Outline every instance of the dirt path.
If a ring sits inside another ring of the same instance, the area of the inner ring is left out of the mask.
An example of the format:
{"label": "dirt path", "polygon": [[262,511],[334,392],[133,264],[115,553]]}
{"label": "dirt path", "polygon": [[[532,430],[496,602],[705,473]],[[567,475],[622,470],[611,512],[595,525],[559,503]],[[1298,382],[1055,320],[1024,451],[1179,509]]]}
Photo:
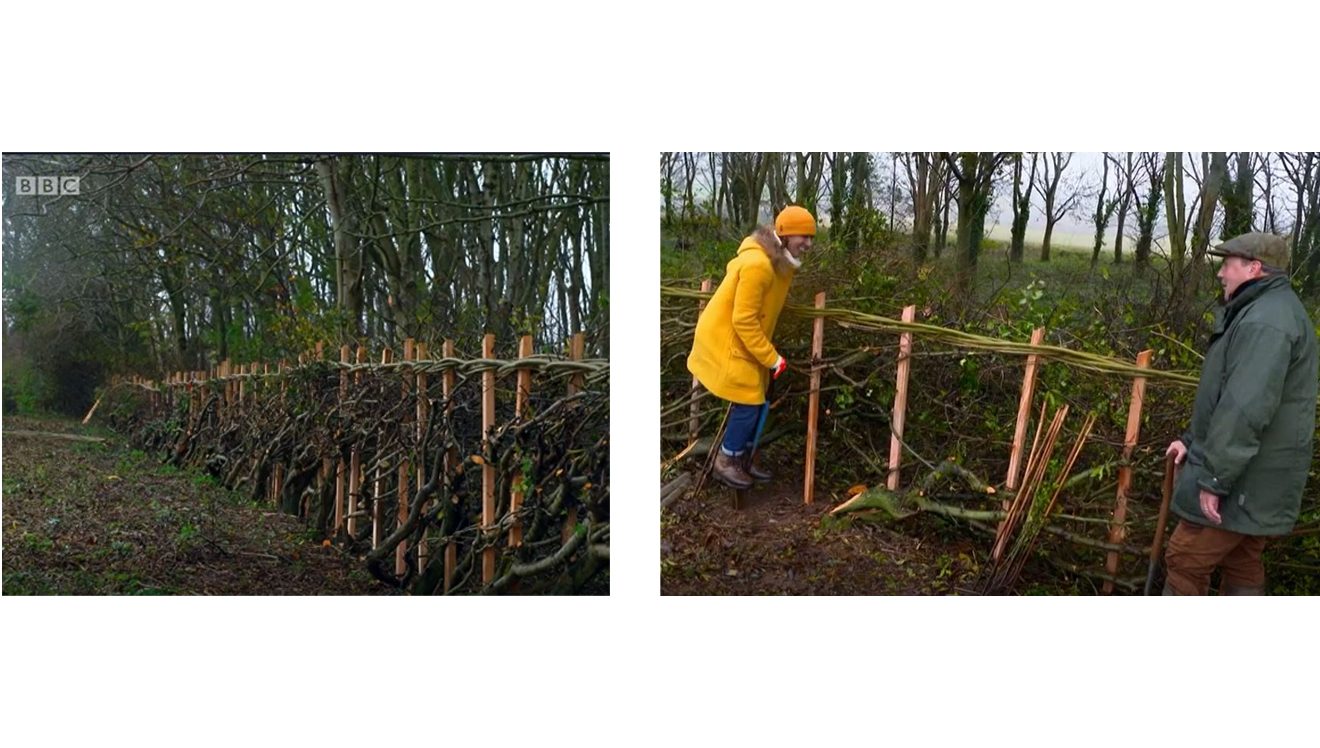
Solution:
{"label": "dirt path", "polygon": [[896,529],[861,523],[840,527],[821,520],[835,504],[827,488],[817,485],[818,497],[811,507],[802,503],[801,471],[787,470],[768,485],[751,490],[748,505],[737,512],[731,508],[732,491],[714,482],[699,495],[683,497],[662,513],[661,564],[661,594],[826,594],[891,595],[952,594],[970,590],[979,572],[984,551],[962,535],[936,523],[915,526],[911,521]]}
{"label": "dirt path", "polygon": [[[390,590],[372,579],[360,562],[318,542],[299,519],[250,504],[219,486],[207,475],[183,473],[143,453],[126,449],[121,440],[111,436],[107,443],[82,442],[27,435],[6,435],[3,441],[3,594],[107,594],[336,595],[387,594]],[[75,421],[5,417],[4,431],[31,431],[91,435]]]}

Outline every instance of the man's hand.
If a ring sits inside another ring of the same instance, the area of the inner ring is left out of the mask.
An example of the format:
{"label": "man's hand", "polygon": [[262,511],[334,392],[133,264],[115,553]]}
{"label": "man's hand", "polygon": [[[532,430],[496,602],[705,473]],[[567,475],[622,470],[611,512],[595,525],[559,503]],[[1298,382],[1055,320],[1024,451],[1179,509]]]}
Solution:
{"label": "man's hand", "polygon": [[784,358],[781,355],[777,360],[774,366],[770,368],[772,379],[777,380],[782,373],[786,370],[787,364]]}
{"label": "man's hand", "polygon": [[1175,455],[1175,464],[1180,465],[1185,461],[1188,450],[1181,440],[1173,440],[1166,450],[1166,456],[1170,454]]}
{"label": "man's hand", "polygon": [[1214,493],[1201,488],[1199,496],[1201,512],[1209,521],[1216,525],[1221,524],[1222,519],[1219,513],[1219,509],[1221,497]]}

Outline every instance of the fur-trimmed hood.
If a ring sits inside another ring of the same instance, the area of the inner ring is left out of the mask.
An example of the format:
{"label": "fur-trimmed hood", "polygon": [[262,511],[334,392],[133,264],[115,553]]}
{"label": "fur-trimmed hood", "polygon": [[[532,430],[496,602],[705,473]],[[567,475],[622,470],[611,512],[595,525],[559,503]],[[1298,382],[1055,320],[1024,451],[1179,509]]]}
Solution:
{"label": "fur-trimmed hood", "polygon": [[[800,261],[795,260],[791,255],[772,227],[768,226],[759,226],[749,238],[753,240],[771,261],[773,269],[777,275],[784,275],[796,270],[800,267]],[[748,246],[746,240],[742,247]]]}

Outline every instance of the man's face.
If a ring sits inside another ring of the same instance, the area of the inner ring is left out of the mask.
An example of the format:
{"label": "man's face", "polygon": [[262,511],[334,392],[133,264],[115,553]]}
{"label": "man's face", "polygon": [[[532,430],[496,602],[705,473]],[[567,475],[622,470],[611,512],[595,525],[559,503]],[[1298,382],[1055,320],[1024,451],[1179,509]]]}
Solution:
{"label": "man's face", "polygon": [[1228,300],[1244,282],[1261,276],[1261,262],[1254,260],[1250,260],[1240,257],[1230,256],[1224,258],[1217,275],[1223,287],[1224,299]]}
{"label": "man's face", "polygon": [[781,238],[785,246],[794,258],[800,261],[803,253],[812,248],[812,237],[808,236],[786,236]]}

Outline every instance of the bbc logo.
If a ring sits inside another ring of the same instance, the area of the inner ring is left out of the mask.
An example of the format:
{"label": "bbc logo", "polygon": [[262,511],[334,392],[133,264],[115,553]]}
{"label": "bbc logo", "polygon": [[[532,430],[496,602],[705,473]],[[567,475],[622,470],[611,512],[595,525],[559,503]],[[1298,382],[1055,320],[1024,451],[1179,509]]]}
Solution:
{"label": "bbc logo", "polygon": [[17,195],[24,196],[53,196],[76,195],[80,194],[80,176],[17,176],[15,186]]}

